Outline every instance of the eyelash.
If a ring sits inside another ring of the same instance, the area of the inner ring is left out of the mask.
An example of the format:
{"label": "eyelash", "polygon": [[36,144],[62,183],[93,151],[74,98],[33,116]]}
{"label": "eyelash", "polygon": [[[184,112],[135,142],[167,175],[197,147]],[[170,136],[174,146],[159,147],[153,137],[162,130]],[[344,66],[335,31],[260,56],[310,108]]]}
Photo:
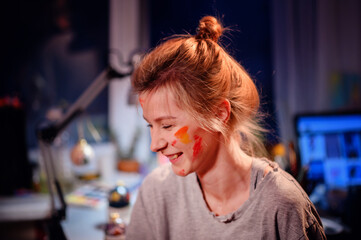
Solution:
{"label": "eyelash", "polygon": [[[172,125],[163,125],[162,128],[164,129],[168,129],[172,127]],[[149,128],[152,128],[154,126],[150,124],[147,124],[148,129]]]}
{"label": "eyelash", "polygon": [[[161,127],[164,129],[168,129],[172,127],[172,125],[165,125]],[[148,129],[149,128],[152,128],[153,126],[151,124],[147,124]]]}

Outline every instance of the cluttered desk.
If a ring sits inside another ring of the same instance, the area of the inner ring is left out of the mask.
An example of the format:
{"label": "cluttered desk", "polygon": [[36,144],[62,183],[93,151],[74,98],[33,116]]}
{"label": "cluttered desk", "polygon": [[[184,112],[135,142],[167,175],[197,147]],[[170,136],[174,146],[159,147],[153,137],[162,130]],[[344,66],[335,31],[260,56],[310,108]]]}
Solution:
{"label": "cluttered desk", "polygon": [[[134,192],[141,182],[143,174],[132,175],[132,177],[123,175],[112,178],[114,167],[111,163],[104,164],[105,160],[110,158],[105,158],[101,161],[103,173],[99,175],[107,179],[105,186],[96,186],[87,182],[74,187],[70,193],[66,194],[59,171],[58,160],[59,153],[53,151],[58,149],[53,143],[73,120],[77,118],[113,79],[121,79],[131,74],[133,70],[133,62],[123,64],[120,72],[110,66],[105,69],[83,93],[68,110],[55,121],[44,121],[36,128],[39,150],[38,154],[42,159],[41,163],[45,178],[48,191],[46,195],[26,192],[14,195],[12,190],[23,186],[15,186],[3,189],[3,186],[10,186],[10,184],[1,184],[1,193],[5,193],[0,199],[0,233],[0,237],[11,232],[17,232],[17,222],[35,222],[37,227],[43,220],[46,226],[44,235],[49,234],[48,239],[79,239],[84,239],[84,234],[89,235],[88,240],[92,236],[97,238],[104,232],[93,226],[98,218],[98,226],[107,223],[107,208],[103,206],[109,201],[109,207],[111,202],[115,203],[115,208],[130,207],[130,194]],[[75,170],[81,175],[90,170],[94,170],[97,166],[90,156],[90,147],[79,134],[79,144],[72,150],[71,157]],[[25,174],[15,177],[27,165],[23,164],[7,166],[3,169],[13,170],[2,182],[12,183],[24,176],[29,176],[22,182],[32,183],[29,165]],[[16,162],[20,159],[27,163],[25,142],[21,142],[22,148],[20,152],[16,136],[14,143],[10,143],[11,138],[2,145],[16,147],[8,152],[7,156],[14,158],[14,161],[4,161],[9,165],[9,163]],[[111,217],[115,224],[128,218],[128,211],[122,211]],[[122,187],[117,184],[115,193],[109,196],[109,186],[113,188],[118,180],[124,181]],[[10,121],[3,125],[8,135],[13,136],[13,132],[7,126],[13,126]],[[18,128],[23,133],[24,124],[17,124],[23,128]],[[85,215],[74,221],[81,212]],[[14,156],[14,152],[24,154],[21,156]],[[32,184],[26,184],[25,188],[30,189]],[[12,119],[24,119],[16,116]],[[9,231],[9,227],[13,227],[13,231]],[[84,208],[98,208],[90,210]],[[71,215],[68,219],[67,214]]]}
{"label": "cluttered desk", "polygon": [[[61,224],[68,239],[80,240],[85,239],[93,240],[105,239],[105,233],[107,230],[107,224],[112,221],[111,218],[114,213],[120,214],[117,217],[126,224],[129,222],[131,208],[135,200],[138,186],[139,186],[142,180],[142,175],[138,173],[115,172],[114,177],[114,181],[119,183],[110,187],[112,185],[104,185],[97,181],[92,183],[79,185],[76,189],[67,195],[66,198],[68,204],[67,217]],[[124,194],[121,189],[116,189],[123,186],[126,186],[129,192],[129,204],[125,205],[119,204],[120,199],[119,194]]]}
{"label": "cluttered desk", "polygon": [[[136,198],[137,190],[143,179],[144,174],[132,172],[125,172],[119,171],[114,168],[108,168],[107,175],[94,180],[88,181],[74,179],[73,186],[69,192],[65,192],[65,199],[67,204],[66,213],[66,218],[61,221],[61,226],[67,239],[77,240],[86,239],[93,240],[105,239],[106,232],[112,217],[116,212],[118,220],[125,224],[129,222],[131,208]],[[0,197],[0,222],[4,228],[1,236],[16,240],[19,236],[23,239],[38,239],[36,231],[43,231],[39,224],[51,218],[51,200],[49,194],[32,193],[28,193],[20,196]],[[19,226],[23,229],[28,228],[20,235],[16,232],[19,232]]]}

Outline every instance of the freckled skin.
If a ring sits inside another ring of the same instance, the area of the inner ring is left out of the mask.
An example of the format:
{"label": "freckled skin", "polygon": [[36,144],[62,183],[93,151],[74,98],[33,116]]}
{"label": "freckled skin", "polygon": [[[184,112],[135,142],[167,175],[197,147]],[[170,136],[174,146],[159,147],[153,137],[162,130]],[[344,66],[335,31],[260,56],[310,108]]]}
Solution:
{"label": "freckled skin", "polygon": [[196,135],[194,136],[195,142],[193,148],[193,160],[192,158],[193,162],[201,151],[202,149],[202,144],[201,146],[202,140],[202,138]]}
{"label": "freckled skin", "polygon": [[180,129],[174,134],[176,138],[178,138],[182,143],[187,144],[191,142],[191,141],[187,132],[188,128],[189,127],[185,126]]}

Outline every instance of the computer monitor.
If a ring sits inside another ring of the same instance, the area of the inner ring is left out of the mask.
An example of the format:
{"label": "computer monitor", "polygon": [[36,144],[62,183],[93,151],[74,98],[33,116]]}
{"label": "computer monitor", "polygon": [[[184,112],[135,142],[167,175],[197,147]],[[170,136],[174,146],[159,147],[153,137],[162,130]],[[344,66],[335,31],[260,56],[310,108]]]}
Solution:
{"label": "computer monitor", "polygon": [[361,186],[361,112],[354,113],[336,113],[314,114],[300,114],[295,117],[295,125],[297,136],[297,143],[301,167],[307,170],[307,179],[314,182],[324,183],[327,189],[345,189],[351,186]]}

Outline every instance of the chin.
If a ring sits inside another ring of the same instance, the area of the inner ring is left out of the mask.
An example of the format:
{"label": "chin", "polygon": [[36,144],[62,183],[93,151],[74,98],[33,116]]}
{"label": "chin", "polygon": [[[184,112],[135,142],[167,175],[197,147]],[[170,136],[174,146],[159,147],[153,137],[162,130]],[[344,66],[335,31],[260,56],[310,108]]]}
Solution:
{"label": "chin", "polygon": [[186,176],[190,173],[187,171],[183,168],[174,166],[175,165],[172,165],[172,169],[175,174],[182,177]]}

